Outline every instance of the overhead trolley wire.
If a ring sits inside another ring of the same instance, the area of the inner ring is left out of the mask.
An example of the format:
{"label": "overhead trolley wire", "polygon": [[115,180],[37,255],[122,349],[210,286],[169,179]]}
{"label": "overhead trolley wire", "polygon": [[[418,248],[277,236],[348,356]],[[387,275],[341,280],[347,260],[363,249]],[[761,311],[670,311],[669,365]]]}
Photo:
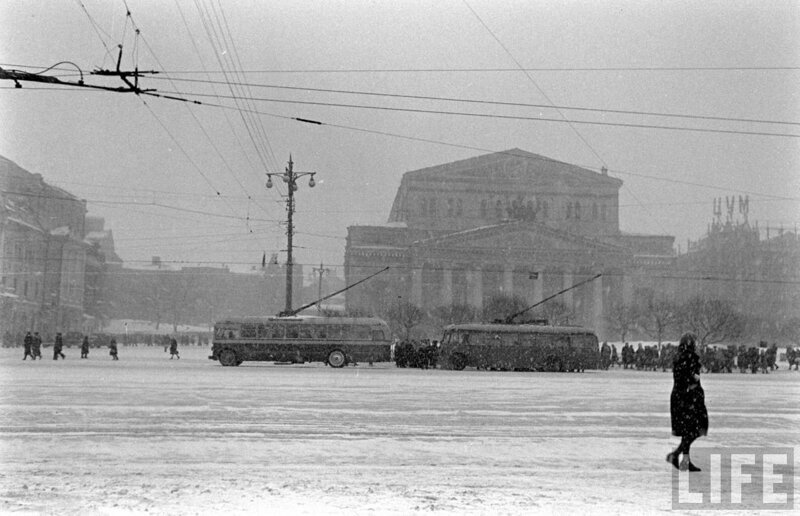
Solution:
{"label": "overhead trolley wire", "polygon": [[[380,73],[514,73],[522,70],[533,72],[673,72],[680,71],[687,72],[750,71],[800,71],[800,66],[705,66],[689,67],[685,66],[615,67],[528,67],[521,68],[492,67],[476,68],[334,68],[326,69],[268,69],[240,70],[245,74],[316,74],[320,73],[341,74]],[[194,74],[203,73],[202,71],[188,70],[170,70],[163,73],[182,74]]]}
{"label": "overhead trolley wire", "polygon": [[[187,107],[188,111],[191,116],[212,147],[230,173],[234,178],[241,189],[248,195],[248,191],[241,182],[208,133],[203,125],[192,110]],[[155,114],[146,102],[142,99],[148,109],[158,121],[161,126],[167,131],[171,138],[179,147],[187,158],[220,198],[227,203],[232,212],[235,212],[232,205],[222,196],[220,192],[200,169],[198,165],[194,162],[161,120]],[[145,37],[143,36],[131,13],[126,0],[122,0],[127,10],[126,19],[130,20],[132,26],[135,30],[137,41],[140,36],[150,54],[160,67],[165,68]]]}
{"label": "overhead trolley wire", "polygon": [[[198,58],[203,69],[206,70],[206,77],[210,78],[206,65],[196,41],[189,26],[182,9],[181,9],[179,0],[175,0],[175,5],[180,15],[194,50]],[[255,167],[250,157],[250,153],[246,151],[246,148],[239,134],[239,131],[236,131],[227,111],[224,111],[224,116],[233,136],[242,150],[242,154],[245,158],[251,168],[255,171]],[[216,87],[213,88],[216,94]]]}
{"label": "overhead trolley wire", "polygon": [[[493,31],[489,27],[472,7],[467,0],[462,0],[464,4],[484,28],[515,64],[522,73],[527,77],[529,81],[551,106],[556,105],[534,79],[530,72],[526,71],[523,66]],[[607,164],[597,151],[581,133],[574,127],[569,119],[557,108],[555,108],[557,112],[575,134],[601,163],[606,168]]]}
{"label": "overhead trolley wire", "polygon": [[[676,126],[582,120],[568,120],[557,118],[470,112],[379,106],[311,101],[290,100],[274,98],[260,98],[256,97],[251,100],[285,104],[307,105],[398,112],[474,117],[482,118],[562,123],[589,125],[678,131],[708,133],[779,137],[800,138],[800,134],[758,131],[734,130],[680,126]],[[211,94],[190,93],[183,93],[189,97],[215,97]],[[217,105],[204,102],[200,104],[231,109],[231,106]],[[305,119],[299,120],[295,117],[283,117],[311,123],[321,124],[312,120]],[[258,111],[252,111],[259,114],[270,114]]]}
{"label": "overhead trolley wire", "polygon": [[[630,115],[716,121],[754,123],[800,126],[800,122],[734,117],[728,117],[705,115],[691,115],[687,114],[605,108],[596,108],[575,106],[555,105],[475,99],[421,95],[415,95],[379,92],[308,87],[304,86],[292,86],[252,83],[241,83],[245,86],[294,91],[329,93],[418,100],[435,101],[496,106],[557,109],[568,111],[578,111]],[[221,81],[191,79],[171,78],[171,81],[196,83],[225,84]],[[161,77],[153,76],[152,80],[166,80]],[[261,100],[254,96],[253,100]]]}
{"label": "overhead trolley wire", "polygon": [[[219,48],[219,38],[215,27],[211,22],[205,6],[200,4],[198,0],[194,0],[194,4],[199,16],[212,50],[229,90],[232,95],[237,95],[234,86],[235,81],[231,81],[227,67],[221,55],[224,55],[221,48]],[[243,109],[239,109],[239,113],[245,128],[262,165],[265,170],[270,170],[272,163],[267,163],[270,159],[269,154],[256,137],[258,133],[257,122],[250,112]],[[238,100],[234,100],[237,108],[241,108]]]}

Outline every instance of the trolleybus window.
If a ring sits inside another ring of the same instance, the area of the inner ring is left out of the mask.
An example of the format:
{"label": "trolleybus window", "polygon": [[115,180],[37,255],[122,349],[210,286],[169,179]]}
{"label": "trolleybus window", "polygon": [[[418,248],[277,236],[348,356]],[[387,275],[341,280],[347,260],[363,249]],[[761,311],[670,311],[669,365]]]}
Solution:
{"label": "trolleybus window", "polygon": [[257,338],[257,326],[254,324],[244,324],[241,328],[241,338],[252,339]]}

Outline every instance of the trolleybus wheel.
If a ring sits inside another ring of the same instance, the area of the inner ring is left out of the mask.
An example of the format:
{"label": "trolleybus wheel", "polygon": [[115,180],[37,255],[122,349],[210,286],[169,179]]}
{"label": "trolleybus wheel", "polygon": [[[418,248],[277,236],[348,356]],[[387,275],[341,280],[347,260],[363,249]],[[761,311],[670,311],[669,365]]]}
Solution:
{"label": "trolleybus wheel", "polygon": [[461,353],[457,353],[452,356],[451,361],[452,368],[455,370],[462,370],[466,367],[467,361],[467,357]]}
{"label": "trolleybus wheel", "polygon": [[328,363],[331,367],[338,368],[343,367],[346,363],[346,356],[342,351],[337,349],[330,352],[327,359]]}
{"label": "trolleybus wheel", "polygon": [[234,351],[229,349],[224,349],[219,355],[219,360],[222,366],[236,366],[240,364]]}

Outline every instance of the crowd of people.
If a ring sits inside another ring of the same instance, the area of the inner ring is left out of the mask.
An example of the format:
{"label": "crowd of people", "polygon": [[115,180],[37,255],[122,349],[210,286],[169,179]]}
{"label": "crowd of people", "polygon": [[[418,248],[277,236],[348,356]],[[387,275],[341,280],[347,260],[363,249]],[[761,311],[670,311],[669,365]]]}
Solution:
{"label": "crowd of people", "polygon": [[397,367],[406,368],[432,369],[437,367],[439,352],[438,341],[433,341],[426,339],[422,341],[412,340],[405,340],[396,344],[394,350],[395,363]]}
{"label": "crowd of people", "polygon": [[[705,346],[697,350],[704,373],[731,373],[737,369],[742,373],[750,372],[754,374],[760,372],[765,374],[778,368],[778,347],[776,343],[769,345],[762,340],[757,346]],[[625,342],[619,355],[615,345],[604,342],[600,349],[600,368],[605,369],[616,366],[625,369],[653,371],[671,369],[674,358],[677,352],[677,347],[670,343],[644,346],[640,342],[637,347]],[[785,349],[789,370],[793,367],[797,370],[800,365],[800,347],[796,348],[790,346]]]}
{"label": "crowd of people", "polygon": [[[24,350],[23,362],[29,357],[33,360],[42,359],[42,354],[43,340],[38,332],[33,332],[28,331],[22,339],[22,346]],[[119,348],[116,338],[112,336],[105,342],[96,342],[92,345],[88,336],[84,335],[80,343],[81,359],[88,359],[90,348],[104,346],[108,348],[110,356],[112,360],[119,360]],[[178,339],[174,336],[161,336],[164,342],[164,351],[170,350],[170,359],[180,359],[180,355],[178,349]],[[64,352],[64,339],[62,333],[58,332],[55,336],[53,342],[53,360],[66,359]],[[134,344],[138,346],[138,342]]]}

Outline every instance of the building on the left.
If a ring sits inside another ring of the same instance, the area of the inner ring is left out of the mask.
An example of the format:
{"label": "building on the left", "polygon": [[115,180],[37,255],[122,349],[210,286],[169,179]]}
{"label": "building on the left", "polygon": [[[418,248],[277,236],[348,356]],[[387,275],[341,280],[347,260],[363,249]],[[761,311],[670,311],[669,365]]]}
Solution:
{"label": "building on the left", "polygon": [[[87,219],[86,201],[62,189],[46,183],[41,175],[28,172],[9,159],[0,156],[0,334],[4,342],[16,340],[19,335],[27,331],[38,331],[47,342],[56,332],[90,332],[93,321],[99,318],[101,304],[97,298],[100,291],[106,255],[101,249],[102,221]],[[87,240],[87,225],[95,229]]]}
{"label": "building on the left", "polygon": [[[56,332],[89,334],[107,331],[110,320],[150,320],[158,331],[161,322],[176,332],[179,325],[209,326],[218,318],[241,316],[274,315],[284,307],[285,267],[278,264],[277,252],[267,264],[265,253],[260,268],[255,264],[248,272],[233,272],[226,266],[178,267],[154,257],[152,263],[125,264],[116,252],[112,230],[106,229],[104,219],[87,215],[87,202],[64,190],[49,184],[38,174],[29,172],[10,160],[0,156],[0,338],[6,346],[20,344],[26,331],[39,331],[45,342],[52,341]],[[302,305],[303,266],[298,263],[293,269],[294,299]]]}

